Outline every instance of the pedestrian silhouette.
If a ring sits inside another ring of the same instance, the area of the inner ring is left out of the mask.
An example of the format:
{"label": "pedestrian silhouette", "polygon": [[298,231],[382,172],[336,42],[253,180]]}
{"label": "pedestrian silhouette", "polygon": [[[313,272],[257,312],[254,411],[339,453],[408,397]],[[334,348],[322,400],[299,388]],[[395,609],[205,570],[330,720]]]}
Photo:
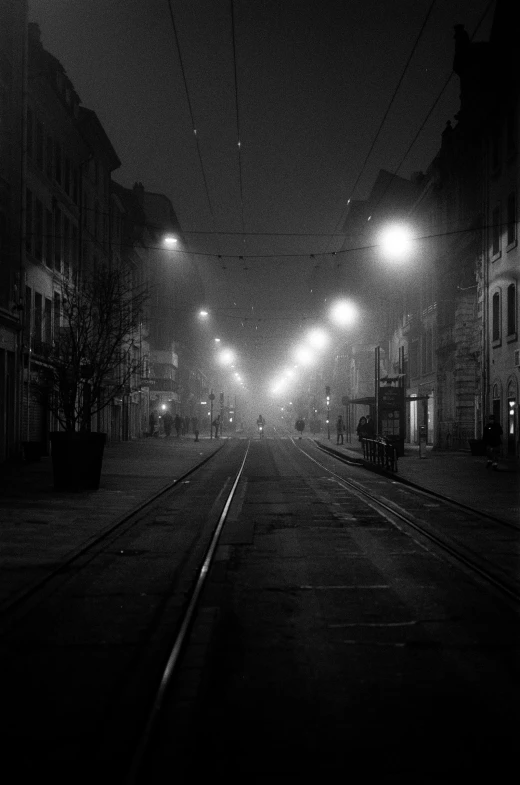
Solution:
{"label": "pedestrian silhouette", "polygon": [[345,425],[342,417],[343,416],[339,415],[336,423],[337,439],[337,444],[344,444],[344,437]]}

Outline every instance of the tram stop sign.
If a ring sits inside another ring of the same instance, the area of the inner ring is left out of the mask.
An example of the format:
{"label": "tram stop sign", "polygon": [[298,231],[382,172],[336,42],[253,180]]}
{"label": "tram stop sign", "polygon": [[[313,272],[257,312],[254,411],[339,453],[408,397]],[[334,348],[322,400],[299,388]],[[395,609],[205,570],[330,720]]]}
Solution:
{"label": "tram stop sign", "polygon": [[215,398],[215,397],[214,393],[210,393],[209,398],[212,402]]}

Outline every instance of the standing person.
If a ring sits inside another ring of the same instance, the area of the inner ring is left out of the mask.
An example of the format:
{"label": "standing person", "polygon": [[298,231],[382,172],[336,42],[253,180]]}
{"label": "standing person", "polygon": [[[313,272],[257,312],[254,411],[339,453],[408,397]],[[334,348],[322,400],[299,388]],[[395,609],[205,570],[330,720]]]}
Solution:
{"label": "standing person", "polygon": [[157,422],[157,413],[155,410],[151,410],[149,416],[149,436],[154,436],[155,426]]}
{"label": "standing person", "polygon": [[370,439],[374,439],[376,435],[375,427],[373,420],[371,416],[367,416],[366,421],[365,431],[366,435],[365,438]]}
{"label": "standing person", "polygon": [[337,439],[337,444],[344,444],[344,436],[345,426],[342,415],[339,415],[336,423]]}
{"label": "standing person", "polygon": [[495,416],[491,413],[488,417],[488,421],[483,430],[483,440],[486,449],[487,461],[486,468],[492,468],[492,470],[498,470],[498,459],[500,452],[503,430],[499,423],[495,421]]}
{"label": "standing person", "polygon": [[299,438],[300,440],[302,438],[302,434],[304,430],[305,426],[305,422],[303,418],[299,417],[296,422],[295,425],[296,430],[300,433]]}
{"label": "standing person", "polygon": [[163,416],[163,420],[165,436],[169,437],[171,433],[173,422],[173,417],[168,409]]}
{"label": "standing person", "polygon": [[356,430],[358,438],[362,445],[364,439],[367,438],[366,429],[367,420],[366,417],[362,416],[359,421]]}
{"label": "standing person", "polygon": [[198,442],[199,440],[199,433],[198,418],[194,416],[191,418],[191,422],[192,430],[195,436],[195,441]]}
{"label": "standing person", "polygon": [[212,424],[215,430],[215,438],[219,438],[219,433],[221,422],[220,417],[220,413],[214,420]]}
{"label": "standing person", "polygon": [[174,421],[174,425],[176,432],[177,438],[179,438],[181,433],[182,421],[178,413],[175,416]]}

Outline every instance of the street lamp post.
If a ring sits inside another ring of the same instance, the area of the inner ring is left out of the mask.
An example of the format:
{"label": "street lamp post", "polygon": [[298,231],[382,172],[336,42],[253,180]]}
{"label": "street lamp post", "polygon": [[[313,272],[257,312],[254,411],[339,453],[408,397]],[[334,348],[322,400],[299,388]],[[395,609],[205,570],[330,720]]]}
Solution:
{"label": "street lamp post", "polygon": [[215,398],[213,391],[211,391],[209,396],[210,402],[210,441],[213,437],[213,402]]}
{"label": "street lamp post", "polygon": [[325,390],[326,392],[327,415],[327,425],[328,439],[329,441],[331,437],[330,434],[330,386],[326,386]]}

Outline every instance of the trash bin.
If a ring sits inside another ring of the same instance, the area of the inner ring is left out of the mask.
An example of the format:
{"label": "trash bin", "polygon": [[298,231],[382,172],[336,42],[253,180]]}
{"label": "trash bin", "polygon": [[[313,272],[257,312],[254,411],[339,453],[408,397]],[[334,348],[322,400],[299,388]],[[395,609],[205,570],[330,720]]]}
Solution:
{"label": "trash bin", "polygon": [[388,443],[395,447],[398,457],[404,457],[404,438],[396,435],[389,435],[385,437],[385,438]]}
{"label": "trash bin", "polygon": [[22,443],[23,447],[24,457],[27,462],[34,462],[40,460],[43,452],[43,447],[41,443],[37,442],[26,441]]}

